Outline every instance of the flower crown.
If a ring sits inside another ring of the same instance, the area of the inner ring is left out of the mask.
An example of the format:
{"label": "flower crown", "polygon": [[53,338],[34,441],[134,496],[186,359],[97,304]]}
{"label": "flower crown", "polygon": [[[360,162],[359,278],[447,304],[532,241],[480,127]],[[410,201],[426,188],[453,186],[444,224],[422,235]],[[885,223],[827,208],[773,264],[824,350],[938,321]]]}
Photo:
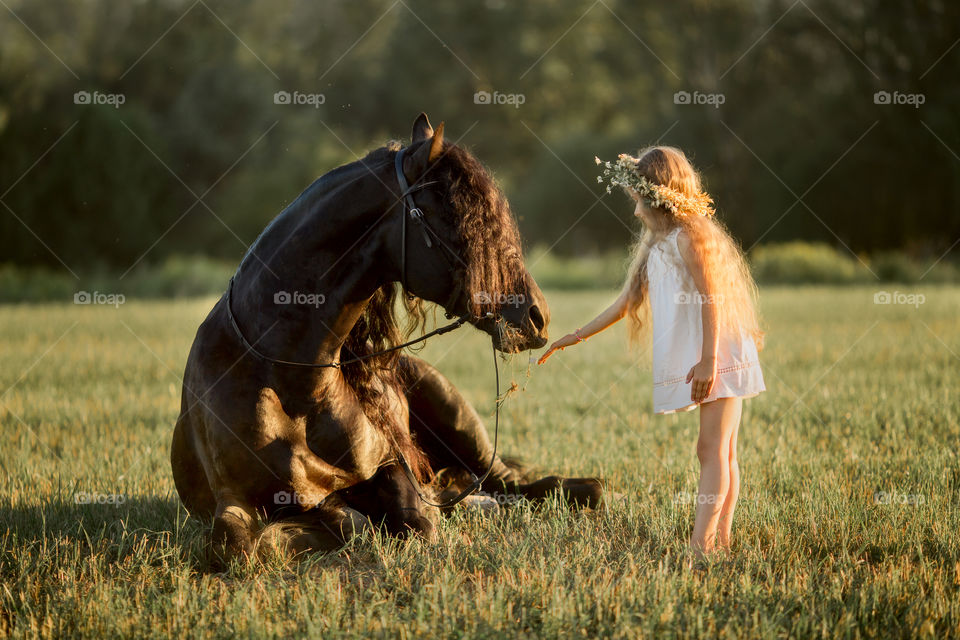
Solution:
{"label": "flower crown", "polygon": [[598,183],[609,182],[605,190],[609,193],[613,186],[619,186],[636,191],[649,206],[665,208],[677,216],[697,215],[708,217],[713,216],[715,212],[712,206],[713,200],[702,191],[690,196],[670,187],[652,182],[638,172],[636,168],[637,160],[626,154],[620,154],[615,163],[601,161],[598,157],[594,157],[596,164],[604,166],[603,175],[597,177]]}

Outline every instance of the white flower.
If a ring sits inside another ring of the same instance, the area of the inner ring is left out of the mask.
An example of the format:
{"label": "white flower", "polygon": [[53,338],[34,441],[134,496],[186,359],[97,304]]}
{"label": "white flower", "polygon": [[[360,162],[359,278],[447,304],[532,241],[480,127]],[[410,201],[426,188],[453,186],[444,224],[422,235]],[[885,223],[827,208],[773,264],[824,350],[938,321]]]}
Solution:
{"label": "white flower", "polygon": [[617,186],[633,191],[640,195],[649,206],[662,208],[682,218],[690,214],[709,217],[715,214],[711,206],[712,200],[706,193],[687,194],[663,185],[652,182],[638,172],[636,159],[624,154],[619,154],[617,162],[602,161],[596,155],[594,159],[598,166],[602,164],[602,176],[597,177],[598,184],[607,181],[606,193],[612,193],[612,187]]}

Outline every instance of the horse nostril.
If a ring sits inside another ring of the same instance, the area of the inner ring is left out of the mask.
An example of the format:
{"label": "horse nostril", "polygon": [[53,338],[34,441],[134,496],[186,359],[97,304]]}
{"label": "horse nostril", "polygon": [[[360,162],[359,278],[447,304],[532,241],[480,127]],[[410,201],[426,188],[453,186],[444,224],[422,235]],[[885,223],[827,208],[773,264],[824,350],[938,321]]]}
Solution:
{"label": "horse nostril", "polygon": [[538,306],[534,305],[529,308],[529,316],[533,326],[537,332],[541,332],[545,325],[545,320]]}

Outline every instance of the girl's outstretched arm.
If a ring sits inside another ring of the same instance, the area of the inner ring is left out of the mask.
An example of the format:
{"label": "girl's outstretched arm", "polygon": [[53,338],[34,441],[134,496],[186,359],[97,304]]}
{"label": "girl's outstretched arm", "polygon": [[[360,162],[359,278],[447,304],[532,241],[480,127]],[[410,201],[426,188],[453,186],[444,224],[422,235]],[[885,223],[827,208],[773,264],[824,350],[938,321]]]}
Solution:
{"label": "girl's outstretched arm", "polygon": [[692,367],[687,376],[686,382],[691,384],[691,401],[699,403],[709,395],[715,383],[717,353],[719,338],[717,304],[723,304],[722,298],[709,288],[703,262],[693,249],[689,238],[685,231],[678,233],[677,242],[679,250],[701,296],[701,310],[703,333],[701,360]]}
{"label": "girl's outstretched arm", "polygon": [[577,344],[614,324],[626,315],[627,307],[627,292],[623,292],[609,307],[588,323],[584,327],[562,337],[553,343],[539,360],[537,364],[543,364],[556,350]]}

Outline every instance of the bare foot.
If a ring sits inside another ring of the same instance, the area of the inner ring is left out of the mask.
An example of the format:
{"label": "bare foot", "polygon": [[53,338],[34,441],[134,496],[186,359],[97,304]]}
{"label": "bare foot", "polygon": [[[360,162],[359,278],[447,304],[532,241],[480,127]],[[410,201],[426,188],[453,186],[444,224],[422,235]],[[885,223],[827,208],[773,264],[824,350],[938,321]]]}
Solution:
{"label": "bare foot", "polygon": [[709,559],[709,555],[703,551],[699,546],[688,545],[685,549],[683,561],[683,567],[688,571],[702,572],[706,569]]}

